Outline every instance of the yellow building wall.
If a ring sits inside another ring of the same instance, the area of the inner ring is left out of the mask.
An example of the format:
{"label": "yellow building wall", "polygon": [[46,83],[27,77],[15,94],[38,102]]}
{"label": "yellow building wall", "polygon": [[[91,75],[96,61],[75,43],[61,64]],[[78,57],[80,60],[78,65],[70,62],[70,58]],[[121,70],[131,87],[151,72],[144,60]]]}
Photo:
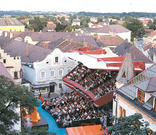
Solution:
{"label": "yellow building wall", "polygon": [[9,31],[15,32],[13,31],[20,32],[24,32],[25,31],[25,27],[23,26],[0,26],[0,30],[5,31],[11,32]]}
{"label": "yellow building wall", "polygon": [[[12,57],[6,53],[5,53],[3,49],[0,48],[0,56],[1,54],[0,62],[2,62],[7,69],[9,73],[10,73],[13,78],[14,78],[14,73],[15,71],[18,72],[18,78],[20,79],[15,79],[15,80],[19,85],[21,82],[20,74],[21,66],[21,58],[19,57]],[[3,59],[7,60],[6,61],[4,64]]]}

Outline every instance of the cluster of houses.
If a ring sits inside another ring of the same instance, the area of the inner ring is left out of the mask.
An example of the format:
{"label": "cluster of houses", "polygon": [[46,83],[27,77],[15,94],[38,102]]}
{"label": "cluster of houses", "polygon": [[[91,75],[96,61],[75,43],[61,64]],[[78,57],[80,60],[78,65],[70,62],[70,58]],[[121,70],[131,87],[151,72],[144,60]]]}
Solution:
{"label": "cluster of houses", "polygon": [[[92,69],[114,70],[118,71],[117,82],[116,87],[118,88],[114,94],[113,105],[113,115],[119,117],[132,115],[137,112],[142,114],[144,119],[150,123],[150,128],[154,131],[156,131],[156,85],[155,87],[156,79],[156,64],[153,64],[156,60],[154,48],[156,34],[153,33],[144,39],[143,50],[129,43],[131,39],[131,31],[119,25],[108,25],[98,28],[87,28],[74,32],[18,32],[20,31],[12,32],[7,29],[1,33],[0,40],[0,75],[4,75],[18,84],[29,84],[36,97],[40,94],[47,96],[51,96],[54,92],[59,95],[62,93],[71,92],[71,89],[65,85],[62,79],[65,76],[71,71],[80,63],[82,63]],[[99,54],[99,50],[105,51],[105,54]],[[95,53],[92,56],[88,51]],[[48,25],[52,27],[53,23]],[[154,56],[152,58],[146,55]],[[101,57],[106,59],[100,60]],[[110,68],[107,68],[108,64]]]}

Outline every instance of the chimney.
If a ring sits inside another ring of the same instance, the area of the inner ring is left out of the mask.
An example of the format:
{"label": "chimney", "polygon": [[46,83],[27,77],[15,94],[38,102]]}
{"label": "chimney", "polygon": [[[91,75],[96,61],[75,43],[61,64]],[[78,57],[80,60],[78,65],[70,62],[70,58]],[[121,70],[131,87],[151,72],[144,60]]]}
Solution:
{"label": "chimney", "polygon": [[88,46],[87,42],[82,43],[84,44],[84,47],[88,47]]}
{"label": "chimney", "polygon": [[29,57],[29,45],[26,45],[26,56]]}
{"label": "chimney", "polygon": [[44,48],[48,48],[48,44],[46,44],[45,43]]}
{"label": "chimney", "polygon": [[85,38],[84,37],[84,42],[83,43],[84,47],[87,47],[88,46],[86,40],[85,42]]}
{"label": "chimney", "polygon": [[100,36],[98,34],[97,36],[97,40],[100,40]]}

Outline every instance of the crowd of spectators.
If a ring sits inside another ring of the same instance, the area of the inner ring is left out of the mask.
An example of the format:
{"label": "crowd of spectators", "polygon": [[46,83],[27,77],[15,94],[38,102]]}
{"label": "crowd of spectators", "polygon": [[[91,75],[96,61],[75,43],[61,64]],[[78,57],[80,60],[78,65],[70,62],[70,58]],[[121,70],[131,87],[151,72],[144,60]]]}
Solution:
{"label": "crowd of spectators", "polygon": [[71,72],[67,75],[67,78],[74,81],[78,83],[84,87],[85,87],[85,89],[89,90],[98,98],[102,97],[102,96],[111,91],[115,89],[115,81],[117,74],[117,72],[113,71],[109,71],[99,70],[89,69],[82,64],[80,64]]}
{"label": "crowd of spectators", "polygon": [[92,104],[88,102],[82,97],[78,95],[74,92],[70,93],[62,94],[62,96],[55,98],[52,99],[48,101],[44,101],[42,105],[42,109],[43,108],[52,115],[56,122],[59,127],[66,127],[70,125],[71,126],[74,121],[78,121],[87,120],[97,119],[105,115],[106,115],[103,108],[97,108]]}

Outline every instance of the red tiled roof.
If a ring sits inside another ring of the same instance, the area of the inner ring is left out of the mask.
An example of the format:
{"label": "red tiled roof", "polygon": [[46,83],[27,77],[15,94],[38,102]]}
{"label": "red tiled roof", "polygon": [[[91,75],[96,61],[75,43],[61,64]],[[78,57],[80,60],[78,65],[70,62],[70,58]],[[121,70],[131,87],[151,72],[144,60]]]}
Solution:
{"label": "red tiled roof", "polygon": [[103,36],[99,36],[98,42],[100,42],[105,46],[117,46],[121,44],[124,40],[120,37],[118,36],[107,35]]}
{"label": "red tiled roof", "polygon": [[156,35],[156,30],[152,32],[149,36],[150,37],[152,37]]}

